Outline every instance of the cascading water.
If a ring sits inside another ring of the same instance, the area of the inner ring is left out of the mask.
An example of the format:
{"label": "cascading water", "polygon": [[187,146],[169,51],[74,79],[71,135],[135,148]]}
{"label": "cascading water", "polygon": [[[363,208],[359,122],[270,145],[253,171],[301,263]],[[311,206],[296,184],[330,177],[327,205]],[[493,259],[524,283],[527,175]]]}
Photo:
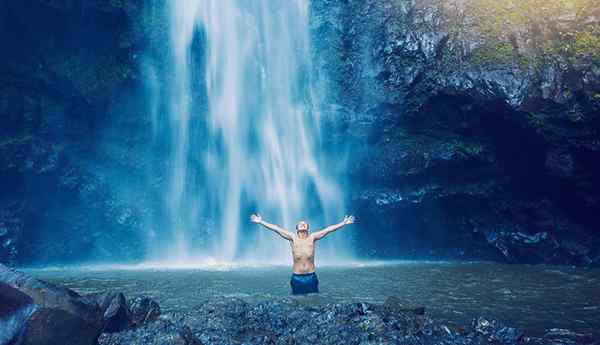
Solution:
{"label": "cascading water", "polygon": [[[311,75],[308,0],[282,1],[208,0],[183,1],[167,1],[170,20],[170,66],[162,80],[167,80],[166,107],[170,153],[168,189],[164,195],[167,221],[160,252],[165,259],[186,263],[204,258],[213,258],[218,261],[249,260],[277,262],[289,262],[289,248],[286,242],[248,222],[250,213],[256,211],[269,221],[281,224],[291,230],[303,218],[311,224],[311,231],[342,218],[344,210],[343,194],[333,178],[332,168],[336,162],[327,163],[327,156],[320,147],[319,108]],[[342,236],[319,243],[319,258],[345,253]],[[200,231],[206,234],[200,245],[194,241]],[[204,107],[196,107],[199,98],[204,98]],[[200,229],[200,219],[210,219],[201,226],[212,228]]]}

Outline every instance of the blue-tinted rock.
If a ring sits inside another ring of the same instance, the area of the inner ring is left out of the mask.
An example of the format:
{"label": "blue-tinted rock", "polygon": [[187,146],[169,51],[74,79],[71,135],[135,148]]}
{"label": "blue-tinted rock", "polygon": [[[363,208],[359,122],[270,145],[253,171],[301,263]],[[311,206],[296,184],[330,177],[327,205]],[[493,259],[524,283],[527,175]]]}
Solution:
{"label": "blue-tinted rock", "polygon": [[130,319],[130,313],[127,302],[124,295],[122,293],[118,293],[112,299],[103,314],[104,323],[103,332],[111,333],[112,332],[118,332],[127,329],[132,321]]}
{"label": "blue-tinted rock", "polygon": [[0,281],[0,344],[19,344],[26,330],[28,322],[32,315],[38,307],[30,297],[9,285]]}
{"label": "blue-tinted rock", "polygon": [[131,322],[131,326],[139,326],[145,323],[157,320],[161,313],[160,307],[157,302],[146,296],[139,296],[134,298],[129,302],[129,306]]}
{"label": "blue-tinted rock", "polygon": [[136,344],[153,345],[200,345],[202,344],[194,335],[188,327],[184,326],[178,326],[169,321],[161,320],[157,320],[146,324],[142,327],[137,328],[118,333],[105,333],[100,336],[98,342],[99,345],[132,345]]}
{"label": "blue-tinted rock", "polygon": [[[6,320],[12,320],[8,325],[6,334],[13,333],[20,333],[18,345],[53,345],[57,344],[88,345],[94,344],[102,329],[103,323],[100,309],[94,300],[80,295],[71,290],[38,280],[27,276],[22,273],[12,270],[0,264],[0,282],[5,288],[1,290],[4,298],[15,301],[14,296],[18,297],[17,301],[13,303]],[[13,289],[18,290],[20,294],[13,293]],[[8,285],[11,289],[6,289]]]}

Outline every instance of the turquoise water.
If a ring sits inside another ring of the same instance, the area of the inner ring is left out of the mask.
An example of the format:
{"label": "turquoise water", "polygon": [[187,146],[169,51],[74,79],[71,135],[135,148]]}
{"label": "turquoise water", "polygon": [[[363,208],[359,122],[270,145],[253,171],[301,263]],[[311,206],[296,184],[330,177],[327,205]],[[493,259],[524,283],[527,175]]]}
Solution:
{"label": "turquoise water", "polygon": [[[568,328],[576,331],[600,334],[595,328],[600,324],[600,269],[478,263],[404,262],[400,263],[321,267],[318,271],[321,293],[317,296],[309,296],[306,302],[319,303],[353,301],[381,302],[390,296],[397,296],[426,306],[427,313],[436,318],[459,323],[466,322],[477,316],[488,316],[525,329],[529,335],[539,335],[547,328]],[[64,285],[83,293],[111,290],[119,290],[127,295],[146,294],[156,298],[164,312],[185,310],[199,304],[208,297],[215,295],[237,296],[250,300],[259,300],[290,295],[289,282],[290,268],[278,266],[248,267],[225,266],[221,267],[175,269],[171,268],[99,267],[35,269],[26,271],[39,278]]]}

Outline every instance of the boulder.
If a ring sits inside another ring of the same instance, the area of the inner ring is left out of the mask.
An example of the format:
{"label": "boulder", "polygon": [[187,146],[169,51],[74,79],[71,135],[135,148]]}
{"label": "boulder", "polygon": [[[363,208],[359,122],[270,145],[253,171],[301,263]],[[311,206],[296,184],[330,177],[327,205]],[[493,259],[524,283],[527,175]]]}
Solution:
{"label": "boulder", "polygon": [[26,322],[37,308],[33,301],[30,297],[16,289],[4,283],[0,282],[0,313],[0,344],[6,344],[19,343],[20,339],[25,331]]}
{"label": "boulder", "polygon": [[98,305],[103,316],[103,333],[107,333],[120,332],[129,329],[142,326],[147,323],[157,320],[161,313],[159,303],[146,296],[138,296],[128,300],[123,293],[117,292],[110,291],[106,292],[96,293],[87,296],[95,301]]}
{"label": "boulder", "polygon": [[117,293],[112,299],[105,310],[103,315],[104,321],[104,325],[103,332],[118,332],[127,329],[130,325],[131,322],[129,309],[125,297],[122,293]]}
{"label": "boulder", "polygon": [[93,293],[85,296],[92,299],[97,303],[101,310],[102,314],[104,314],[108,308],[112,301],[117,295],[117,293],[112,291],[109,291],[105,292]]}
{"label": "boulder", "polygon": [[90,345],[95,343],[102,330],[103,325],[101,309],[93,299],[79,295],[75,291],[48,283],[28,276],[0,264],[0,282],[2,286],[0,293],[2,300],[9,301],[10,307],[1,311],[2,319],[1,326],[6,328],[1,330],[0,334],[12,334],[13,344],[26,345],[51,345],[58,344],[81,345]]}
{"label": "boulder", "polygon": [[131,314],[131,326],[139,326],[145,323],[150,322],[156,320],[160,316],[161,312],[159,304],[157,302],[146,296],[139,296],[134,298],[129,302],[129,306]]}

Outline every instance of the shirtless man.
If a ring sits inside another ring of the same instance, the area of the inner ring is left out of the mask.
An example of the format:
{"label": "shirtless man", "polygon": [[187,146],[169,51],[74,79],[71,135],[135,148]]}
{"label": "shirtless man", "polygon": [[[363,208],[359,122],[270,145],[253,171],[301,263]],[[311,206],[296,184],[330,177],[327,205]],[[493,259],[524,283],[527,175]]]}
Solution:
{"label": "shirtless man", "polygon": [[315,252],[315,241],[319,240],[346,225],[354,223],[354,216],[345,216],[342,222],[327,227],[315,233],[309,234],[309,225],[304,221],[300,221],[296,226],[296,235],[276,225],[263,221],[261,216],[257,214],[253,214],[250,219],[254,223],[259,224],[276,233],[283,238],[289,241],[291,245],[293,258],[293,272],[290,283],[292,288],[292,294],[318,293],[318,279],[315,270],[314,256]]}

